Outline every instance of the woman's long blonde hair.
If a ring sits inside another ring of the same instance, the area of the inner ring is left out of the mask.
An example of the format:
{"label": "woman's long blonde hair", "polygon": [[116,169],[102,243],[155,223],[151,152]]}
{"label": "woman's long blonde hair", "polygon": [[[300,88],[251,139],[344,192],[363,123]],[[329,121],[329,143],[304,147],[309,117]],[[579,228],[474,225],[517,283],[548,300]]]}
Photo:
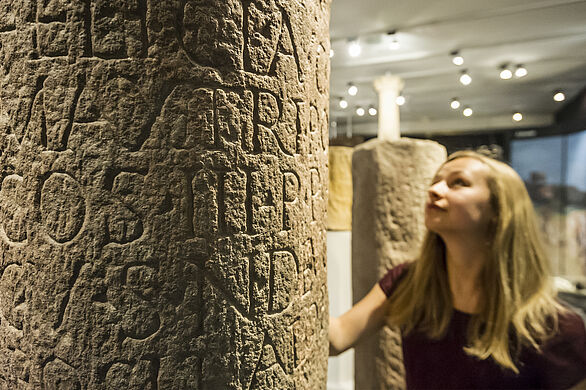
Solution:
{"label": "woman's long blonde hair", "polygon": [[[533,207],[523,181],[513,169],[504,163],[471,151],[461,151],[450,155],[446,162],[465,157],[477,159],[489,167],[490,172],[487,181],[496,218],[491,229],[492,248],[488,261],[481,273],[481,290],[483,295],[477,316],[473,315],[469,324],[466,352],[481,359],[491,358],[499,364],[517,373],[516,356],[523,345],[537,349],[557,327],[557,313],[562,309],[555,299],[556,295],[550,277],[549,262],[542,249]],[[447,330],[453,313],[453,309],[445,262],[445,246],[440,236],[428,230],[424,239],[419,259],[410,266],[405,276],[388,301],[387,322],[391,325],[400,326],[404,332],[419,331],[434,339],[442,337]]]}

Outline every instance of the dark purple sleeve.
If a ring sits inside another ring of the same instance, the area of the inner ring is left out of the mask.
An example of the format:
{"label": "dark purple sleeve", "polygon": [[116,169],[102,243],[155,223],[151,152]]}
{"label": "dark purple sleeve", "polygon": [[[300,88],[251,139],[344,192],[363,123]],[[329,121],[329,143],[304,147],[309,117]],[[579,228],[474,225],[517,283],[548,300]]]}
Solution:
{"label": "dark purple sleeve", "polygon": [[392,293],[396,287],[396,284],[406,272],[410,263],[403,263],[390,269],[379,281],[379,285],[388,298]]}

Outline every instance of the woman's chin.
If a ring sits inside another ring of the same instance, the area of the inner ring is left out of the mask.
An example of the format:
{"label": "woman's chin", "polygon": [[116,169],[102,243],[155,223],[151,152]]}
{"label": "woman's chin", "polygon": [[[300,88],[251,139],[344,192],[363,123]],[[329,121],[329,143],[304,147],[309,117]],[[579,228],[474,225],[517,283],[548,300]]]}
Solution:
{"label": "woman's chin", "polygon": [[439,230],[441,230],[441,223],[434,218],[426,215],[424,222],[425,227],[430,231],[435,233],[439,233],[438,229]]}

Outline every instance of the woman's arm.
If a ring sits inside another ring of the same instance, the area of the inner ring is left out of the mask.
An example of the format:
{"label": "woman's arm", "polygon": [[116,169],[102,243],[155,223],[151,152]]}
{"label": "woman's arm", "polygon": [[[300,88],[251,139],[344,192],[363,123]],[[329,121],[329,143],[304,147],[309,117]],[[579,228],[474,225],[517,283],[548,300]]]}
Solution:
{"label": "woman's arm", "polygon": [[335,356],[354,346],[357,341],[363,336],[379,329],[384,324],[385,302],[387,298],[381,287],[377,283],[366,296],[340,317],[330,318],[329,330],[330,356]]}

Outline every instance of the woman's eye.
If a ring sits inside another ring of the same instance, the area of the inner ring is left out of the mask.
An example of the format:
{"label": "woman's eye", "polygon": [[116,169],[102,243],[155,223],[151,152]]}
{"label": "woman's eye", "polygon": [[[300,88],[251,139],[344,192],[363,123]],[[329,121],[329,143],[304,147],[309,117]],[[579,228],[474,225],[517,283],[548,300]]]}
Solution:
{"label": "woman's eye", "polygon": [[452,181],[452,185],[465,186],[468,184],[462,179],[455,179]]}

